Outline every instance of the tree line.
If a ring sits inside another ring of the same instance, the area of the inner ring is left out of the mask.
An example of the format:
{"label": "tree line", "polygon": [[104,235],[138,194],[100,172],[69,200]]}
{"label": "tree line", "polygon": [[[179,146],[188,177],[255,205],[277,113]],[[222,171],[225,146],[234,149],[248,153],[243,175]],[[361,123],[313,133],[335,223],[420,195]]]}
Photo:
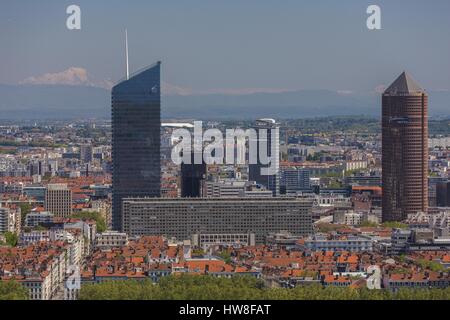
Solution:
{"label": "tree line", "polygon": [[87,284],[82,286],[79,299],[84,300],[450,300],[450,288],[444,289],[402,289],[398,291],[358,289],[345,287],[324,287],[320,285],[298,286],[292,289],[282,288],[267,288],[263,281],[251,277],[237,276],[230,278],[221,278],[210,276],[183,275],[164,277],[156,285],[149,280],[141,281],[127,280],[123,281],[107,281],[97,284]]}

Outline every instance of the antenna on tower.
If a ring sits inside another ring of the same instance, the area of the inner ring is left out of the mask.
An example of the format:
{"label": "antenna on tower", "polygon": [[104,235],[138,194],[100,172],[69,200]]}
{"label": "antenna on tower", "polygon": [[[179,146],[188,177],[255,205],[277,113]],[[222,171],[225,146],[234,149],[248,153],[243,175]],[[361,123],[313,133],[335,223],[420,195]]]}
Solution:
{"label": "antenna on tower", "polygon": [[125,43],[126,59],[126,80],[129,80],[129,65],[128,48],[128,44],[127,29],[125,29]]}

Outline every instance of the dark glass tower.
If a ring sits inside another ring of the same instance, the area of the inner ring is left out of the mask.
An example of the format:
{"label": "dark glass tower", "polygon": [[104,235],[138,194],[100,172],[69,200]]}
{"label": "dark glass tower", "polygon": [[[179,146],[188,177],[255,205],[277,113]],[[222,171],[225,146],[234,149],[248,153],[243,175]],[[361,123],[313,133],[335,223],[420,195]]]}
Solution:
{"label": "dark glass tower", "polygon": [[191,154],[191,164],[181,163],[181,197],[194,198],[202,197],[202,185],[204,180],[206,176],[206,169],[207,167],[205,162],[202,162],[202,164],[194,164],[194,151]]}
{"label": "dark glass tower", "polygon": [[112,222],[114,230],[122,231],[122,199],[126,197],[160,197],[160,129],[161,125],[160,88],[160,61],[155,64],[133,75],[129,79],[119,83],[112,90],[112,161],[113,165],[112,184]]}
{"label": "dark glass tower", "polygon": [[382,215],[383,221],[400,221],[406,219],[409,214],[415,214],[419,211],[427,213],[428,203],[428,94],[404,71],[383,94],[382,99],[382,183],[383,187],[382,202]]}

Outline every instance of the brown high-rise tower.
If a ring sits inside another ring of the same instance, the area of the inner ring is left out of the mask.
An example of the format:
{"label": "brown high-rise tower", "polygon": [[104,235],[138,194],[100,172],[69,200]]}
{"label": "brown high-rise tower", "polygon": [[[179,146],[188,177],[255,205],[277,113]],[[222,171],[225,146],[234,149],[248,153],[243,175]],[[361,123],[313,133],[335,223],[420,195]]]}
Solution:
{"label": "brown high-rise tower", "polygon": [[414,214],[418,211],[427,211],[428,205],[428,111],[428,97],[426,92],[404,71],[382,95],[382,182],[383,186],[382,207],[382,215],[383,221],[400,221],[406,219],[409,214]]}

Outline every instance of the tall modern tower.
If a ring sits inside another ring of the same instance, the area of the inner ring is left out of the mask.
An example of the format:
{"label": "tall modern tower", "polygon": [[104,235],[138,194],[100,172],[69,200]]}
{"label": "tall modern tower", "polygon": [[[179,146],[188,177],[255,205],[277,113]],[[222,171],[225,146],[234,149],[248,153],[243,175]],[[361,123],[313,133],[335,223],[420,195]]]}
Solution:
{"label": "tall modern tower", "polygon": [[382,215],[383,221],[400,221],[406,219],[409,214],[414,214],[418,211],[426,212],[428,207],[428,110],[428,94],[404,71],[383,94],[382,99],[382,182],[383,186],[382,207]]}
{"label": "tall modern tower", "polygon": [[186,198],[197,198],[202,197],[202,189],[203,183],[206,177],[207,166],[204,161],[200,164],[194,164],[194,151],[191,154],[191,163],[189,164],[181,163],[181,197]]}
{"label": "tall modern tower", "polygon": [[[255,129],[258,135],[257,140],[258,160],[256,164],[249,164],[249,180],[265,186],[269,190],[273,192],[273,196],[280,196],[280,181],[279,158],[279,124],[273,119],[260,119],[256,121]],[[271,175],[261,175],[261,169],[270,166],[263,163],[260,158],[261,152],[260,148],[263,146],[268,150],[262,153],[274,159],[274,163],[271,165],[276,167],[276,173]],[[267,130],[267,135],[264,135],[260,129]],[[275,146],[272,148],[272,140],[275,141]],[[272,149],[275,150],[275,154],[272,155]],[[275,137],[271,137],[274,133]]]}
{"label": "tall modern tower", "polygon": [[122,231],[122,199],[126,197],[160,197],[160,129],[161,125],[160,88],[160,62],[157,63],[129,77],[127,71],[127,79],[116,85],[112,90],[112,160],[113,166],[112,185],[112,222],[114,230]]}

